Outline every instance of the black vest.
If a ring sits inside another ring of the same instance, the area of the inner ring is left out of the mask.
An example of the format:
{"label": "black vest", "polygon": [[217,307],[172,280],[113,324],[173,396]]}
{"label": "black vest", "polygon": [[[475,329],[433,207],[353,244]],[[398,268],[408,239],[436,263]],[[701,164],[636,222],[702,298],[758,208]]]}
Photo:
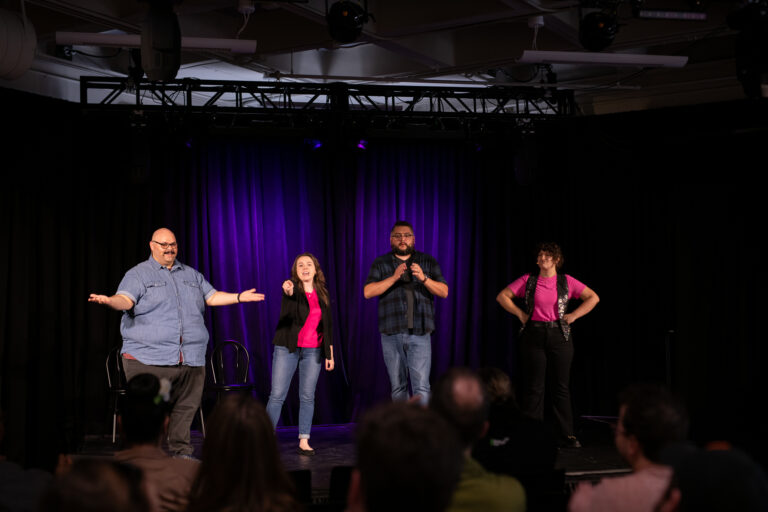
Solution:
{"label": "black vest", "polygon": [[[566,313],[566,309],[569,301],[569,291],[566,274],[557,274],[557,305],[560,328],[566,340],[570,339],[570,326],[563,318]],[[525,298],[527,314],[530,318],[534,309],[534,300],[536,287],[539,276],[531,274],[526,283]]]}

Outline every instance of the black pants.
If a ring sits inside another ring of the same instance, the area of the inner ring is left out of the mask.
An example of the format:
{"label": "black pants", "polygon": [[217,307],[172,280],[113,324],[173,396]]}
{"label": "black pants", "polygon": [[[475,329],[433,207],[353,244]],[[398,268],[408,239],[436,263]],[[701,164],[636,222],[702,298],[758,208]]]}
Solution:
{"label": "black pants", "polygon": [[574,435],[572,407],[569,387],[571,365],[574,352],[572,341],[565,339],[559,326],[549,326],[539,325],[535,322],[528,322],[520,338],[519,347],[522,362],[523,388],[521,407],[525,413],[539,420],[543,420],[544,412],[545,391],[548,395],[553,409],[555,421],[561,437]]}

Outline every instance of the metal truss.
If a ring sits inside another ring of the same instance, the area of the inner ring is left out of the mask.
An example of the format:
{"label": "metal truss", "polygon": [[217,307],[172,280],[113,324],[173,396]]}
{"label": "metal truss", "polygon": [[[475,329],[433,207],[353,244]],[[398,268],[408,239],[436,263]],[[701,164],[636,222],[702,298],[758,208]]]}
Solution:
{"label": "metal truss", "polygon": [[159,110],[192,113],[226,113],[252,119],[267,119],[286,114],[364,116],[385,117],[390,120],[409,118],[494,120],[502,122],[567,117],[575,115],[577,111],[573,91],[547,87],[520,87],[498,86],[476,87],[454,87],[351,84],[343,83],[329,83],[217,81],[189,79],[161,83],[142,81],[136,82],[129,78],[99,77],[81,77],[81,105],[93,109],[130,108],[145,111]]}

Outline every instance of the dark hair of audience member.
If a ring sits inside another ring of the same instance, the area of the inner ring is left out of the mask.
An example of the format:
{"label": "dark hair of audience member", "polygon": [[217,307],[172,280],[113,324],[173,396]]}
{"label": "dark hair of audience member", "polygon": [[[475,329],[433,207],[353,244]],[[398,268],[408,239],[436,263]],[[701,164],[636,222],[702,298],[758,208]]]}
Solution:
{"label": "dark hair of audience member", "polygon": [[450,503],[463,466],[463,447],[454,429],[437,413],[419,406],[400,402],[379,405],[365,414],[359,427],[357,438],[358,454],[357,464],[367,512],[439,512],[445,510]]}
{"label": "dark hair of audience member", "polygon": [[469,446],[482,436],[488,416],[489,406],[485,387],[475,371],[465,368],[457,367],[450,369],[439,377],[432,389],[429,406],[439,413],[457,429],[460,437],[465,446]]}
{"label": "dark hair of audience member", "polygon": [[157,442],[163,434],[164,426],[164,421],[169,412],[167,404],[160,395],[160,380],[155,376],[147,373],[134,376],[127,384],[125,397],[121,404],[121,423],[126,445],[131,446],[141,444],[152,444]]}
{"label": "dark hair of audience member", "polygon": [[624,407],[623,427],[627,435],[634,435],[642,448],[644,455],[652,461],[659,462],[659,457],[663,448],[671,443],[684,440],[687,435],[689,423],[687,415],[683,406],[675,397],[661,385],[644,383],[629,386],[619,395],[619,404]]}
{"label": "dark hair of audience member", "polygon": [[189,512],[225,510],[230,511],[265,511],[276,512],[300,510],[295,498],[293,485],[280,460],[274,429],[262,405],[248,395],[238,394],[224,397],[217,405],[208,423],[207,434],[203,444],[201,467],[191,491]]}
{"label": "dark hair of audience member", "polygon": [[141,470],[132,466],[108,459],[80,459],[75,461],[70,471],[55,478],[51,486],[41,500],[39,510],[47,512],[145,512],[152,509],[142,484],[143,478]]}
{"label": "dark hair of audience member", "polygon": [[508,374],[496,367],[483,367],[478,369],[477,373],[484,385],[488,397],[488,401],[492,404],[504,402],[510,400],[516,404],[516,399],[515,392]]}

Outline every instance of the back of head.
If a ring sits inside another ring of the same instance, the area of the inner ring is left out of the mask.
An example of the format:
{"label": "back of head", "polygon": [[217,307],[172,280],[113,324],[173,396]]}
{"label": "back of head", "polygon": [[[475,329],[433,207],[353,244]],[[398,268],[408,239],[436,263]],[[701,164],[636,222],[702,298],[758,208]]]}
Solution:
{"label": "back of head", "polygon": [[619,401],[622,408],[623,427],[627,435],[635,436],[645,456],[652,461],[658,462],[662,449],[669,444],[684,440],[687,434],[689,422],[684,408],[680,402],[675,398],[662,386],[655,384],[636,384],[627,388],[620,394]]}
{"label": "back of head", "polygon": [[139,444],[157,443],[163,434],[165,418],[168,414],[168,404],[170,389],[170,383],[164,379],[162,383],[156,376],[149,374],[138,374],[129,381],[126,388],[126,394],[122,404],[121,413],[121,423],[127,446]]}
{"label": "back of head", "polygon": [[189,511],[209,511],[230,508],[234,510],[273,510],[278,511],[295,509],[296,503],[292,497],[293,488],[280,460],[273,426],[262,405],[249,395],[235,394],[221,398],[208,422],[207,435],[203,445],[201,466],[196,481],[193,485]]}
{"label": "back of head", "polygon": [[466,368],[452,368],[442,375],[433,386],[429,405],[456,428],[465,447],[469,446],[481,437],[488,417],[488,401],[483,383],[475,372]]}
{"label": "back of head", "polygon": [[419,406],[398,402],[378,406],[365,414],[358,431],[358,469],[367,512],[413,511],[418,512],[440,512],[448,507],[460,475],[463,462],[462,445],[455,431],[435,412]]}
{"label": "back of head", "polygon": [[40,510],[55,512],[144,512],[150,509],[150,504],[142,485],[142,472],[135,467],[108,459],[80,459],[75,462],[69,472],[56,478],[41,502]]}
{"label": "back of head", "polygon": [[713,451],[699,450],[683,459],[676,467],[673,485],[680,491],[680,511],[700,512],[733,510],[741,512],[762,511],[768,510],[768,479],[759,465],[743,452],[738,450],[719,450]]}
{"label": "back of head", "polygon": [[513,387],[510,379],[507,373],[498,368],[492,367],[483,367],[478,370],[478,375],[484,384],[487,396],[490,403],[498,403],[510,400],[516,404],[516,399]]}

